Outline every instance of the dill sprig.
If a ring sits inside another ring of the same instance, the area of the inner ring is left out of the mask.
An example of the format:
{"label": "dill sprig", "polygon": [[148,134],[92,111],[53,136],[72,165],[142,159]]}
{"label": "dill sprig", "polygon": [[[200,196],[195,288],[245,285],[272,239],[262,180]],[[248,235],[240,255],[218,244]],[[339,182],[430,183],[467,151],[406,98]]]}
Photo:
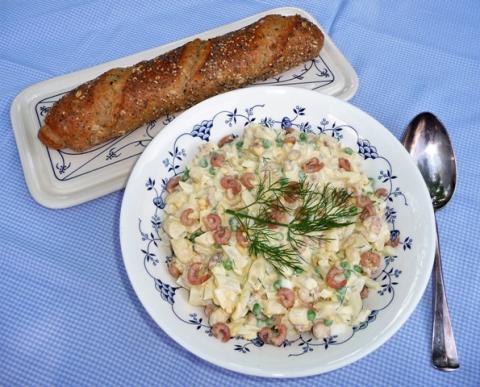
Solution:
{"label": "dill sprig", "polygon": [[[285,269],[301,270],[301,265],[299,259],[299,249],[305,246],[308,240],[318,241],[327,239],[321,233],[331,229],[348,226],[353,223],[350,219],[358,214],[357,208],[349,202],[350,194],[343,189],[338,189],[327,185],[322,188],[315,184],[309,183],[304,179],[294,185],[294,193],[290,181],[286,178],[281,178],[272,182],[269,174],[259,183],[254,201],[249,205],[236,210],[227,209],[225,212],[235,217],[249,242],[249,253],[258,256],[263,256],[280,274],[284,274]],[[281,211],[291,215],[292,219],[287,223],[272,219],[272,210]],[[301,205],[294,209],[285,204],[282,198],[286,195],[296,195]],[[282,243],[278,233],[270,229],[271,225],[287,228],[287,243]],[[248,210],[253,206],[257,206],[256,214],[251,214]]]}

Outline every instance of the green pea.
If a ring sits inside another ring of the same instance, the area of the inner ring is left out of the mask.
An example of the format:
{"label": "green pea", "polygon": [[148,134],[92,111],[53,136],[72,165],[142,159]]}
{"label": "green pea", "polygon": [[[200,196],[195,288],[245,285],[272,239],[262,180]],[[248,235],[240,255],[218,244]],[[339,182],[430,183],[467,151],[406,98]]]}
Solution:
{"label": "green pea", "polygon": [[315,310],[311,309],[307,311],[307,319],[310,321],[314,321],[316,317],[316,313]]}
{"label": "green pea", "polygon": [[281,288],[281,280],[276,280],[273,284],[274,289],[277,290]]}
{"label": "green pea", "polygon": [[210,167],[208,170],[208,171],[211,175],[215,176],[217,172],[216,171],[213,167]]}
{"label": "green pea", "polygon": [[201,159],[199,162],[199,166],[203,168],[204,168],[208,167],[208,163],[207,159]]}
{"label": "green pea", "polygon": [[304,132],[300,133],[299,138],[299,139],[301,143],[307,142],[306,141],[308,137],[309,136],[305,133]]}
{"label": "green pea", "polygon": [[328,327],[332,325],[333,324],[333,320],[328,319],[324,319],[323,321],[324,325]]}
{"label": "green pea", "polygon": [[358,265],[354,265],[353,268],[354,271],[358,273],[363,273],[363,271],[362,267]]}
{"label": "green pea", "polygon": [[277,137],[275,141],[277,147],[283,147],[284,143],[283,139],[279,137]]}
{"label": "green pea", "polygon": [[261,305],[259,303],[255,303],[253,306],[252,311],[255,316],[258,316],[261,312]]}
{"label": "green pea", "polygon": [[271,147],[272,143],[271,141],[267,139],[263,139],[262,144],[263,144],[263,148],[265,149],[269,149]]}
{"label": "green pea", "polygon": [[233,268],[233,262],[230,260],[225,260],[224,262],[223,260],[223,265],[226,271],[227,270],[232,270]]}
{"label": "green pea", "polygon": [[343,152],[345,152],[347,154],[352,155],[353,153],[353,149],[349,147],[345,147],[347,148],[343,148]]}
{"label": "green pea", "polygon": [[236,148],[237,150],[241,150],[243,146],[244,142],[243,141],[239,141],[235,143]]}
{"label": "green pea", "polygon": [[340,266],[344,269],[348,269],[350,268],[350,264],[348,262],[344,261],[340,263]]}

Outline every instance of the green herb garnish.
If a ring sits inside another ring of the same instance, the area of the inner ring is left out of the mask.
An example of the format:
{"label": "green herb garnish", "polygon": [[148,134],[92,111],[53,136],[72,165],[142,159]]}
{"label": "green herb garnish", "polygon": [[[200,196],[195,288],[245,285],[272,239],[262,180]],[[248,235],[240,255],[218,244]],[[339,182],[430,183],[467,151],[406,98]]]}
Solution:
{"label": "green herb garnish", "polygon": [[203,232],[205,231],[200,230],[202,229],[197,229],[197,230],[190,234],[187,238],[190,242],[194,243],[195,239],[199,236],[205,233]]}
{"label": "green herb garnish", "polygon": [[[300,206],[295,210],[295,215],[292,220],[287,223],[272,219],[272,211],[280,211],[289,214],[293,214],[293,210],[283,204],[281,198],[292,193],[291,182],[285,177],[272,182],[268,176],[264,181],[260,181],[254,202],[249,205],[235,210],[227,208],[226,213],[236,218],[240,226],[244,230],[249,243],[249,255],[263,256],[281,275],[287,267],[298,273],[303,272],[299,259],[299,249],[305,246],[307,240],[319,241],[326,239],[321,235],[324,231],[349,225],[354,222],[350,219],[358,213],[358,209],[348,202],[351,196],[346,190],[334,188],[328,185],[322,188],[315,184],[308,183],[305,179],[295,183],[295,192],[301,202]],[[286,228],[286,243],[281,242],[274,238],[270,227],[273,226]],[[255,204],[258,208],[257,213],[253,214],[248,211]]]}
{"label": "green herb garnish", "polygon": [[363,271],[362,267],[358,265],[354,265],[353,268],[354,271],[358,273],[363,273]]}

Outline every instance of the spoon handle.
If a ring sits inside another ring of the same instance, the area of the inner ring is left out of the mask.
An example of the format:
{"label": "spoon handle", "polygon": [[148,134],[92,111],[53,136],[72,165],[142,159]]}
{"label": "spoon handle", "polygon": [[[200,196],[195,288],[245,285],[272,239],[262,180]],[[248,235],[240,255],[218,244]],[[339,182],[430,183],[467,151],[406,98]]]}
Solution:
{"label": "spoon handle", "polygon": [[458,356],[450,318],[443,279],[441,259],[438,228],[436,223],[436,233],[437,235],[435,256],[433,272],[433,282],[434,312],[433,325],[432,348],[432,361],[435,368],[445,371],[452,371],[459,368]]}

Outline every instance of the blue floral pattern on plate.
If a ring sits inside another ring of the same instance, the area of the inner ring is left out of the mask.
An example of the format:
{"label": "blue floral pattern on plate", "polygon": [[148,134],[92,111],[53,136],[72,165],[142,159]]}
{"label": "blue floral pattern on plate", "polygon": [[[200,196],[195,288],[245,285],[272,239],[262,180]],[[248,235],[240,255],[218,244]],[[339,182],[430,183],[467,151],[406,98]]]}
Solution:
{"label": "blue floral pattern on plate", "polygon": [[[152,192],[152,210],[148,225],[142,223],[142,219],[138,219],[139,234],[144,246],[141,250],[145,270],[153,278],[153,283],[161,298],[170,305],[173,313],[183,323],[191,325],[197,330],[212,335],[209,325],[197,312],[191,311],[184,315],[175,309],[175,296],[178,291],[188,291],[181,287],[173,285],[161,280],[152,273],[151,268],[161,262],[155,251],[162,239],[161,232],[161,212],[165,206],[166,184],[171,177],[182,173],[182,163],[187,153],[181,142],[187,137],[195,138],[202,142],[208,142],[216,121],[221,120],[230,127],[244,127],[250,123],[257,122],[265,126],[280,129],[292,127],[302,132],[331,136],[341,142],[346,136],[354,140],[357,151],[366,162],[374,162],[379,167],[375,185],[387,189],[385,219],[390,228],[391,240],[398,240],[401,231],[396,227],[397,215],[396,206],[408,206],[407,198],[396,184],[396,177],[389,159],[378,153],[377,147],[367,139],[360,137],[357,130],[352,126],[329,121],[325,118],[316,123],[305,121],[306,109],[297,105],[293,107],[291,112],[281,117],[261,116],[265,103],[252,106],[219,111],[210,118],[202,119],[188,131],[177,136],[171,149],[163,160],[163,164],[168,170],[169,175],[162,178],[159,184],[150,176],[145,183],[145,189]],[[354,327],[350,335],[340,338],[335,335],[318,341],[309,334],[300,334],[292,340],[286,340],[281,347],[288,356],[300,356],[319,348],[326,350],[331,347],[343,344],[351,339],[358,332],[367,328],[375,321],[379,313],[391,305],[395,297],[395,288],[399,283],[402,272],[396,265],[397,255],[385,257],[382,268],[374,279],[381,285],[375,296],[381,300],[381,305],[372,310],[366,321]],[[250,340],[246,340],[235,337],[232,350],[245,354],[250,353],[251,349],[262,347],[264,343],[257,338]],[[414,240],[408,236],[399,242],[403,250],[412,249]],[[164,264],[170,262],[171,256],[165,256]]]}

